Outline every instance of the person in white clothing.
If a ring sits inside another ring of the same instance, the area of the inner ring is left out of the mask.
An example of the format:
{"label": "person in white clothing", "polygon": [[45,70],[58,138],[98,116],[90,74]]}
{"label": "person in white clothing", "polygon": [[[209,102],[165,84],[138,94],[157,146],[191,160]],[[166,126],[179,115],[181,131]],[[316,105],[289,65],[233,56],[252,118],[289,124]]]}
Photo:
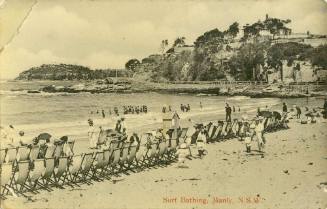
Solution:
{"label": "person in white clothing", "polygon": [[264,128],[263,117],[259,116],[261,117],[258,117],[256,121],[255,134],[257,138],[258,142],[258,148],[260,152],[261,152],[264,147],[264,141],[263,136]]}
{"label": "person in white clothing", "polygon": [[96,130],[96,128],[95,128],[92,120],[90,119],[88,120],[89,126],[88,135],[90,147],[90,149],[93,149],[97,148],[97,143],[99,134]]}
{"label": "person in white clothing", "polygon": [[33,144],[33,139],[31,138],[27,138],[25,135],[24,131],[20,131],[19,134],[19,145],[23,146],[27,146]]}
{"label": "person in white clothing", "polygon": [[123,129],[127,130],[127,129],[125,121],[125,117],[123,117],[125,116],[121,117],[121,130],[125,130]]}
{"label": "person in white clothing", "polygon": [[205,149],[207,141],[205,132],[204,128],[201,128],[201,130],[199,134],[198,135],[196,142],[199,157],[202,158],[204,154],[206,151],[206,149]]}

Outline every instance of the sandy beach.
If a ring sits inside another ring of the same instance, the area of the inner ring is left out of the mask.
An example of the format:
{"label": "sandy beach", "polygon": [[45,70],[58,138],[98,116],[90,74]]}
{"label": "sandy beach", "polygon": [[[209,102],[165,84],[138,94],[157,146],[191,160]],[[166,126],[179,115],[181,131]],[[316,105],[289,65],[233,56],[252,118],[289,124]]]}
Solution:
{"label": "sandy beach", "polygon": [[43,191],[35,195],[27,193],[28,198],[22,197],[15,198],[9,195],[7,199],[2,203],[2,208],[29,208],[33,209],[42,208],[64,209],[77,208],[81,209],[92,208],[133,208],[137,209],[152,208],[263,208],[286,208],[291,209],[326,208],[327,204],[326,198],[327,192],[326,177],[327,159],[326,152],[327,138],[325,130],[326,126],[326,119],[316,124],[302,125],[294,121],[290,122],[290,129],[266,134],[267,141],[264,159],[253,150],[253,155],[246,155],[244,143],[234,139],[220,143],[211,144],[207,145],[208,155],[202,159],[194,158],[186,162],[187,168],[177,168],[177,164],[173,163],[167,166],[159,166],[136,173],[123,174],[101,182],[93,181],[93,185],[83,185],[73,188],[67,186],[63,189],[55,189],[51,192]]}

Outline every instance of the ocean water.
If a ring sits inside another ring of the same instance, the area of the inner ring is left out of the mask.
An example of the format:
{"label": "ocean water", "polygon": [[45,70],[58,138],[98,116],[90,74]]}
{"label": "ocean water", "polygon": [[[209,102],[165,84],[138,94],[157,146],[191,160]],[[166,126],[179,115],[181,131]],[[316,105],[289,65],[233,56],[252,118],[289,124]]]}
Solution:
{"label": "ocean water", "polygon": [[[113,113],[113,107],[118,107],[121,114],[123,105],[148,105],[148,114],[131,114],[125,115],[128,131],[137,130],[145,130],[161,123],[163,114],[161,112],[163,105],[171,105],[172,109],[177,111],[182,119],[185,121],[190,118],[195,121],[202,121],[208,119],[224,119],[225,103],[227,102],[236,109],[235,115],[239,116],[243,114],[255,114],[258,107],[263,107],[267,106],[272,109],[280,110],[282,102],[286,102],[290,107],[294,104],[299,104],[303,106],[322,106],[324,99],[314,98],[291,99],[265,98],[261,98],[255,99],[242,96],[230,97],[209,95],[144,93],[116,94],[117,93],[103,94],[77,93],[73,94],[69,93],[38,93],[40,94],[27,93],[27,90],[34,90],[50,84],[63,85],[67,85],[69,82],[51,82],[47,81],[35,82],[0,82],[1,118],[1,126],[7,126],[11,124],[18,130],[24,130],[27,136],[32,137],[37,135],[42,132],[48,132],[55,136],[59,137],[63,135],[73,136],[77,139],[86,139],[87,133],[87,120],[90,118],[94,120],[95,125],[100,125],[106,128],[113,128],[118,117],[109,114],[109,108]],[[185,113],[180,111],[180,104],[190,104],[191,108],[191,112]],[[105,110],[106,118],[102,118],[101,110]],[[200,108],[200,101],[204,108]],[[238,107],[242,109],[238,113]],[[99,114],[95,114],[98,109]]]}

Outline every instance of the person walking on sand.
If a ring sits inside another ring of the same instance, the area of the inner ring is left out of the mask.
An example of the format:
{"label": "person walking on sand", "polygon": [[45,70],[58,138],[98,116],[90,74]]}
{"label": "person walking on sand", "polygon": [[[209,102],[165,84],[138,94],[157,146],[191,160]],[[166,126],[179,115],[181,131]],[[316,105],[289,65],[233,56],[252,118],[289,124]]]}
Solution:
{"label": "person walking on sand", "polygon": [[125,117],[123,117],[125,116],[121,117],[121,130],[125,130],[123,129],[127,130],[127,129],[125,121]]}
{"label": "person walking on sand", "polygon": [[200,109],[204,108],[203,107],[202,102],[200,102]]}
{"label": "person walking on sand", "polygon": [[225,111],[226,113],[226,122],[231,122],[231,114],[232,110],[228,103],[226,103]]}
{"label": "person walking on sand", "polygon": [[196,142],[199,157],[202,159],[202,158],[205,154],[206,150],[206,144],[207,142],[206,135],[205,131],[203,127],[201,127],[201,130],[199,134],[198,135]]}
{"label": "person walking on sand", "polygon": [[[259,116],[256,121],[255,134],[255,135],[257,139],[258,144],[258,148],[259,152],[263,152],[264,144],[265,143],[263,135],[264,127],[263,121],[263,117]],[[263,155],[262,156],[263,158]]]}
{"label": "person walking on sand", "polygon": [[190,104],[187,104],[188,113],[191,109]]}
{"label": "person walking on sand", "polygon": [[251,144],[252,140],[250,131],[247,129],[245,131],[245,139],[246,151],[247,153],[251,153]]}
{"label": "person walking on sand", "polygon": [[102,110],[102,117],[105,118],[105,113],[103,109]]}
{"label": "person walking on sand", "polygon": [[122,128],[121,119],[118,119],[116,123],[115,130],[116,131],[119,133],[122,133],[123,128],[122,130]]}
{"label": "person walking on sand", "polygon": [[88,133],[89,143],[90,147],[89,148],[91,149],[95,149],[97,147],[98,135],[96,132],[93,121],[94,120],[88,119],[89,128]]}
{"label": "person walking on sand", "polygon": [[105,118],[106,117],[106,113],[105,115],[104,110],[101,111],[102,115],[102,118]]}
{"label": "person walking on sand", "polygon": [[302,114],[301,109],[297,104],[296,109],[297,120],[298,119],[302,118],[301,117],[301,112]]}

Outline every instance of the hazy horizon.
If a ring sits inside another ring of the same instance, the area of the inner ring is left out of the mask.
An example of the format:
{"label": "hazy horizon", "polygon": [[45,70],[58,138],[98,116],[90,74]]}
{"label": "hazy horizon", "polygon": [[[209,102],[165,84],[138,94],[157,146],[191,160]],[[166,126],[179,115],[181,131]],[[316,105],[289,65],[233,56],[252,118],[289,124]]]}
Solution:
{"label": "hazy horizon", "polygon": [[[266,14],[272,17],[293,20],[289,26],[295,33],[309,31],[314,34],[327,34],[327,24],[326,20],[327,4],[321,0],[289,0],[285,1],[279,0],[274,1],[266,0],[260,1],[252,0],[242,1],[236,0],[228,1],[224,0],[218,1],[191,1],[187,0],[175,1],[151,1],[147,0],[131,1],[75,0],[68,1],[60,0],[53,1],[43,0],[27,0],[23,1],[15,0],[0,0],[0,25],[3,33],[0,39],[0,46],[3,50],[0,55],[1,78],[9,79],[16,77],[19,73],[32,67],[44,64],[57,64],[61,63],[82,65],[94,69],[99,68],[103,69],[108,68],[121,69],[129,59],[134,58],[141,59],[151,54],[158,53],[161,41],[168,38],[170,46],[176,37],[185,36],[187,44],[192,44],[197,37],[209,30],[216,28],[224,31],[231,24],[236,21],[243,25],[264,19]],[[21,25],[19,32],[15,30]],[[26,16],[25,22],[21,23]]]}

